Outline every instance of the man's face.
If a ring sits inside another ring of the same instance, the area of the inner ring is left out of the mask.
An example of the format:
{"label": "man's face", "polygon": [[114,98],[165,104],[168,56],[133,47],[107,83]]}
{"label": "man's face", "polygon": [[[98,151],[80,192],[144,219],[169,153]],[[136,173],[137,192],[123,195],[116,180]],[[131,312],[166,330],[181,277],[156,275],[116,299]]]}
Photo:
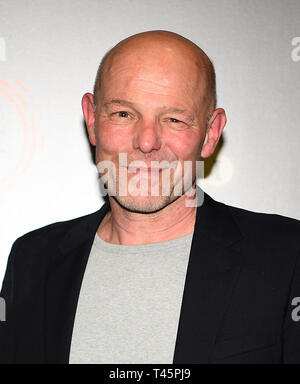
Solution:
{"label": "man's face", "polygon": [[[115,165],[116,173],[116,200],[125,208],[138,212],[153,212],[163,208],[177,198],[174,194],[174,188],[180,182],[184,185],[183,178],[184,162],[190,161],[194,164],[199,159],[206,129],[207,109],[203,102],[203,97],[205,90],[205,80],[194,59],[186,57],[169,48],[163,48],[159,51],[140,48],[130,54],[123,53],[115,56],[103,74],[101,90],[98,95],[96,108],[94,128],[96,140],[96,163],[109,160]],[[127,168],[126,173],[127,192],[125,197],[120,195],[119,188],[121,182],[119,158],[120,153],[127,153],[127,166],[133,161],[141,159],[149,168],[152,161],[178,162],[174,172],[164,168],[156,174],[156,178],[147,170],[138,170],[134,173],[129,173]],[[170,196],[164,196],[162,192],[162,183],[167,177],[170,173]],[[129,185],[139,187],[139,193],[132,196]],[[153,187],[154,183],[159,184],[159,195],[153,196]],[[195,165],[192,169],[190,188],[195,180]],[[134,180],[141,180],[137,184]]]}

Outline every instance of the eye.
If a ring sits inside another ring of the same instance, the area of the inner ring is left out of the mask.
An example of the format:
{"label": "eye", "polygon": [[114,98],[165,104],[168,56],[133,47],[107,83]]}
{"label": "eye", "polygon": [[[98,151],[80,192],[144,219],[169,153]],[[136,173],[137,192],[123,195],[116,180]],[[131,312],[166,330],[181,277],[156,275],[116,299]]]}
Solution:
{"label": "eye", "polygon": [[125,118],[129,117],[129,113],[125,111],[120,111],[113,114],[117,115],[119,117]]}
{"label": "eye", "polygon": [[171,128],[169,129],[178,130],[183,130],[188,128],[188,124],[185,122],[181,120],[171,117],[166,117],[168,118],[164,119],[165,123]]}
{"label": "eye", "polygon": [[123,110],[119,110],[121,111],[111,111],[108,116],[109,120],[114,124],[119,125],[127,125],[132,123],[135,121],[135,117],[131,112]]}
{"label": "eye", "polygon": [[174,118],[169,118],[168,120],[173,123],[181,123],[183,122],[179,120]]}
{"label": "eye", "polygon": [[184,121],[176,119],[176,118],[169,117],[168,119],[167,117],[167,122],[170,123],[172,123],[172,125],[176,125],[185,126],[187,125]]}

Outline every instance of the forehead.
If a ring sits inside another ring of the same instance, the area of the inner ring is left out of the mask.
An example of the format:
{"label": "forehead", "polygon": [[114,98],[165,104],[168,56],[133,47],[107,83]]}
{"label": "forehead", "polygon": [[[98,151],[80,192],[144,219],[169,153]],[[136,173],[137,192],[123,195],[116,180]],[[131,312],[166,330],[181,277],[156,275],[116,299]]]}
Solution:
{"label": "forehead", "polygon": [[102,76],[102,85],[101,89],[103,96],[114,97],[121,96],[113,93],[128,93],[137,91],[144,92],[148,94],[168,96],[201,100],[205,90],[205,72],[202,63],[194,53],[182,48],[174,47],[166,45],[158,46],[149,45],[145,47],[140,46],[129,49],[122,49],[112,55],[105,65]]}

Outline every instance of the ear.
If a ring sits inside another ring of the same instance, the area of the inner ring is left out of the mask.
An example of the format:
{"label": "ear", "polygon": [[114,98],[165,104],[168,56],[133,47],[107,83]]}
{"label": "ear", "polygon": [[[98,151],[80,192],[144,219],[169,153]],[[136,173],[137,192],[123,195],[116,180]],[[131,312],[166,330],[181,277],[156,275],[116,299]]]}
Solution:
{"label": "ear", "polygon": [[90,143],[95,146],[96,145],[95,126],[95,121],[94,102],[94,98],[93,94],[89,93],[87,93],[83,96],[82,101],[82,108],[84,117],[88,131]]}
{"label": "ear", "polygon": [[221,108],[217,108],[214,112],[208,124],[208,125],[204,142],[201,152],[201,158],[207,158],[212,155],[217,145],[227,121],[225,111]]}

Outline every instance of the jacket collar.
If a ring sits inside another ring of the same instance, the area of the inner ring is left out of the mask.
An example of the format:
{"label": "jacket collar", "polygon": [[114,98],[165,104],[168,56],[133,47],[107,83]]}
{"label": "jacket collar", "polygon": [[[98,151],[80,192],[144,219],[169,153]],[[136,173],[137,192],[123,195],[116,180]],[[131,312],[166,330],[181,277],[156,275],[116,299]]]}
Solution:
{"label": "jacket collar", "polygon": [[212,240],[225,246],[229,246],[242,238],[242,235],[229,210],[228,206],[220,202],[216,201],[198,187],[197,188],[197,193],[203,193],[203,204],[197,208],[197,212],[195,226],[195,235],[202,234],[206,236]]}
{"label": "jacket collar", "polygon": [[110,204],[107,200],[99,210],[76,220],[80,220],[66,233],[59,247],[62,253],[66,253],[76,248],[86,241],[94,238],[98,228],[102,220],[110,209]]}
{"label": "jacket collar", "polygon": [[[228,208],[225,204],[218,202],[213,199],[198,186],[197,187],[197,197],[202,199],[202,204],[197,207],[196,219],[195,223],[194,236],[204,235],[212,240],[225,246],[227,246],[237,241],[241,238],[241,234],[237,225],[231,215]],[[109,201],[106,201],[99,210],[89,215],[85,216],[68,231],[60,245],[60,249],[63,254],[75,248],[87,240],[89,240],[94,237],[101,222],[107,212],[111,209]]]}

